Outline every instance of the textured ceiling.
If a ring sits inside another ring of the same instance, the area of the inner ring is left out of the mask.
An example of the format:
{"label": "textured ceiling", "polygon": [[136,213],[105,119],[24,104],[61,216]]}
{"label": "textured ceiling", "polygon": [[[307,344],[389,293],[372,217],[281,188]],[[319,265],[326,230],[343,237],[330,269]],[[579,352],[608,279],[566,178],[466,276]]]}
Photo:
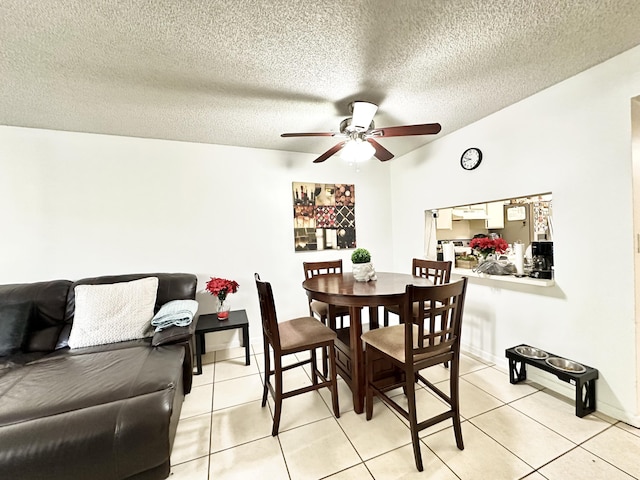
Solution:
{"label": "textured ceiling", "polygon": [[[423,0],[333,1],[153,0],[0,0],[0,124],[321,153],[337,142],[331,138],[279,138],[282,132],[337,131],[351,100],[360,99],[380,104],[375,126],[439,122],[443,128],[438,137],[462,127],[624,51],[640,43],[640,2],[636,0]],[[426,136],[384,139],[379,142],[399,156],[435,138]]]}

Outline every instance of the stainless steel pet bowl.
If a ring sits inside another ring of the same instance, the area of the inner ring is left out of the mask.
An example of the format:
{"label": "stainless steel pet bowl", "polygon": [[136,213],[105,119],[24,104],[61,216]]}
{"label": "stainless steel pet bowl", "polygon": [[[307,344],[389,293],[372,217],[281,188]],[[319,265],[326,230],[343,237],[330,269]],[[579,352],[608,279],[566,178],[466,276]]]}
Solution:
{"label": "stainless steel pet bowl", "polygon": [[548,353],[542,350],[533,347],[527,346],[519,346],[515,348],[516,353],[528,358],[539,359],[545,359],[549,357]]}
{"label": "stainless steel pet bowl", "polygon": [[571,373],[583,373],[586,371],[586,367],[576,362],[567,359],[556,357],[550,357],[545,360],[546,363],[556,369]]}

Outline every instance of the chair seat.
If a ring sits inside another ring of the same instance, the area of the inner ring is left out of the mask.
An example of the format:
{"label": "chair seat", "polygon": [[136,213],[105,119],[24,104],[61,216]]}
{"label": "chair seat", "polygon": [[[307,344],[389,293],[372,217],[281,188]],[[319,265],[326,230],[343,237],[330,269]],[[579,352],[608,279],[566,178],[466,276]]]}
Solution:
{"label": "chair seat", "polygon": [[337,337],[336,333],[313,317],[301,317],[279,323],[278,325],[280,336],[281,348],[284,350],[293,350],[301,348],[308,348],[309,345],[325,342],[333,340]]}
{"label": "chair seat", "polygon": [[[312,300],[310,305],[313,312],[317,314],[322,317],[328,317],[328,304],[317,300]],[[347,315],[349,314],[349,308],[344,306],[335,306],[335,312],[336,316]]]}
{"label": "chair seat", "polygon": [[[401,324],[388,327],[380,328],[371,330],[362,334],[361,338],[364,342],[400,362],[405,364],[405,347],[404,343],[405,335],[405,325]],[[415,362],[418,362],[445,352],[451,348],[448,345],[441,348],[435,348],[430,351],[413,357]],[[418,326],[413,324],[414,348],[417,348]]]}

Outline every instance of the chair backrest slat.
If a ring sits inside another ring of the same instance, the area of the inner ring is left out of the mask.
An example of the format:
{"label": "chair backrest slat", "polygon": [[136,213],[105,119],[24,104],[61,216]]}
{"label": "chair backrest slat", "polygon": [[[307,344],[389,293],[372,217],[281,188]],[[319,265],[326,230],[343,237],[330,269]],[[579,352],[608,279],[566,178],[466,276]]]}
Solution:
{"label": "chair backrest slat", "polygon": [[317,262],[303,262],[303,266],[305,274],[305,279],[309,279],[315,276],[321,275],[332,274],[340,274],[343,272],[342,267],[342,259],[338,260],[327,261]]}
{"label": "chair backrest slat", "polygon": [[450,282],[450,278],[452,265],[452,261],[440,261],[420,259],[414,258],[412,262],[413,275],[429,279],[436,285],[438,285]]}
{"label": "chair backrest slat", "polygon": [[274,351],[279,352],[281,349],[277,318],[274,300],[271,285],[270,283],[261,281],[258,273],[255,273],[254,276],[258,293],[262,320],[262,327],[264,333],[269,339]]}
{"label": "chair backrest slat", "polygon": [[[408,285],[406,289],[405,300],[403,304],[405,318],[413,318],[412,322],[405,322],[405,358],[409,358],[427,354],[451,353],[454,349],[459,349],[461,326],[467,282],[467,277],[463,278],[457,282],[431,286],[420,286]],[[418,317],[414,317],[414,311],[412,304],[418,303]]]}

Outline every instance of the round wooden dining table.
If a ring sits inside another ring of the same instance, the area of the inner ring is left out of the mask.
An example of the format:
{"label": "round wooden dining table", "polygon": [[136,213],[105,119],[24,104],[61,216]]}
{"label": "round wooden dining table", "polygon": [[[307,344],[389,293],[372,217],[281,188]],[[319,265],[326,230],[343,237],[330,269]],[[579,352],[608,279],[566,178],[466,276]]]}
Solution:
{"label": "round wooden dining table", "polygon": [[377,272],[377,280],[366,282],[356,282],[351,271],[340,274],[332,274],[318,275],[304,281],[303,286],[310,300],[322,301],[329,305],[328,319],[334,319],[333,306],[348,306],[350,319],[348,328],[336,329],[335,321],[330,322],[330,326],[338,332],[338,338],[336,342],[336,362],[338,373],[351,388],[353,396],[354,411],[361,414],[364,410],[365,383],[364,350],[361,336],[363,329],[361,310],[364,306],[369,308],[370,328],[378,328],[378,307],[385,306],[402,305],[407,285],[426,286],[434,285],[431,280],[410,274],[383,272]]}

